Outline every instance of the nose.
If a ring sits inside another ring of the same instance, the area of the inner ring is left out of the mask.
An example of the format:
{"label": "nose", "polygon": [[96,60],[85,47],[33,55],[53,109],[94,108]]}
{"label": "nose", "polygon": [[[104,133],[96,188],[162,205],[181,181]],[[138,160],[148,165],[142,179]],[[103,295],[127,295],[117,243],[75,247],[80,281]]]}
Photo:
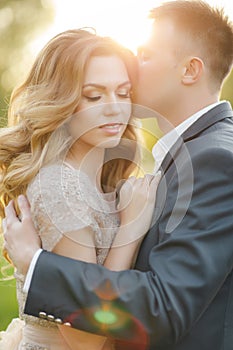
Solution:
{"label": "nose", "polygon": [[117,115],[121,113],[121,108],[120,103],[115,95],[111,95],[106,101],[105,105],[104,106],[104,114],[107,116],[113,116]]}

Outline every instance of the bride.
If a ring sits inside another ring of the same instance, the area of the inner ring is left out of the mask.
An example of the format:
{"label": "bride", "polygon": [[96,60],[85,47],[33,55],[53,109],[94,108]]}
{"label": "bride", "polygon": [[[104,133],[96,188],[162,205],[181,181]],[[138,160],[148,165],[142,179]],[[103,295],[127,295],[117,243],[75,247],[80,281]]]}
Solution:
{"label": "bride", "polygon": [[[13,199],[17,210],[17,196],[22,193],[27,194],[31,206],[34,222],[42,241],[43,248],[58,254],[92,263],[102,264],[107,268],[114,270],[128,269],[132,267],[140,244],[150,225],[159,176],[155,177],[146,176],[140,179],[130,176],[136,167],[137,139],[131,116],[131,92],[136,76],[136,62],[132,53],[109,38],[100,37],[85,30],[70,30],[53,37],[39,54],[25,82],[12,93],[9,110],[9,127],[2,130],[0,136],[0,172],[2,179],[0,186],[0,196],[2,200],[0,207],[0,215],[4,217],[4,207]],[[11,338],[6,345],[7,333],[5,337],[4,350],[66,350],[70,349],[107,350],[114,349],[114,344],[111,339],[69,328],[59,319],[40,319],[24,314],[26,296],[23,291],[24,277],[15,271],[20,320],[16,328],[23,334],[13,343]],[[130,238],[120,235],[122,222],[132,227]]]}

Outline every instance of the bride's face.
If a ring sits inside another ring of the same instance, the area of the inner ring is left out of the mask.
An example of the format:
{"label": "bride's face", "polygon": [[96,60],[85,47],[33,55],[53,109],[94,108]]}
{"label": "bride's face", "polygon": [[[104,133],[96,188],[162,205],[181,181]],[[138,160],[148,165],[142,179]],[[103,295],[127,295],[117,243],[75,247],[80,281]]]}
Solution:
{"label": "bride's face", "polygon": [[82,96],[77,115],[73,117],[69,125],[69,129],[72,136],[80,145],[85,144],[90,147],[110,148],[117,146],[125,130],[131,114],[131,101],[130,97],[131,85],[124,62],[118,56],[95,56],[90,59],[86,69],[82,91]]}

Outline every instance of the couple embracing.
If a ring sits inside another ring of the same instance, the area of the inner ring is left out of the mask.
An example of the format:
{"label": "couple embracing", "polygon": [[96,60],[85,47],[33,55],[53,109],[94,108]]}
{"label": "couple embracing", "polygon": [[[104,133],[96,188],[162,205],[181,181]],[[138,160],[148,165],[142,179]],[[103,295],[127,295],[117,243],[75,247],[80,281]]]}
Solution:
{"label": "couple embracing", "polygon": [[[150,12],[154,21],[149,41],[139,49],[137,57],[108,38],[102,38],[82,30],[67,31],[53,38],[38,56],[25,82],[13,93],[9,113],[14,125],[2,131],[0,151],[2,211],[6,214],[3,224],[5,248],[16,267],[17,289],[21,317],[24,321],[20,342],[14,346],[18,350],[116,349],[183,350],[230,350],[233,342],[233,199],[233,111],[228,101],[219,101],[221,86],[231,69],[233,60],[233,25],[222,11],[213,8],[201,1],[179,0],[165,3]],[[133,118],[146,117],[154,112],[161,117],[158,122],[165,135],[154,146],[155,174],[139,178],[130,176],[135,169],[138,141]],[[19,194],[27,194],[30,206],[25,198]]]}

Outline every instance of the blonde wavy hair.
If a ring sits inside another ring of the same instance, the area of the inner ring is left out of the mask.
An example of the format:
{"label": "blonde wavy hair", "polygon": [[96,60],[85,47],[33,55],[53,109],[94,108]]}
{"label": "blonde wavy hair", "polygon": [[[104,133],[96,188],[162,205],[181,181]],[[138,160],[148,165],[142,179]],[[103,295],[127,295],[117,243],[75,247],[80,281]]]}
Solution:
{"label": "blonde wavy hair", "polygon": [[[134,84],[136,77],[136,62],[133,53],[107,37],[100,37],[88,30],[82,29],[64,31],[51,39],[38,55],[24,83],[13,91],[10,101],[8,113],[8,127],[0,130],[0,217],[4,217],[4,208],[11,199],[15,200],[19,194],[25,194],[28,185],[42,166],[56,159],[61,159],[71,144],[71,140],[64,125],[68,118],[77,111],[82,94],[82,88],[86,65],[91,56],[112,55],[117,55],[124,61],[131,83]],[[127,178],[132,172],[136,166],[134,161],[137,147],[137,137],[133,125],[128,125],[125,131],[119,146],[105,151],[105,161],[102,171],[102,188],[114,188],[119,180]],[[133,142],[124,142],[128,140]]]}

